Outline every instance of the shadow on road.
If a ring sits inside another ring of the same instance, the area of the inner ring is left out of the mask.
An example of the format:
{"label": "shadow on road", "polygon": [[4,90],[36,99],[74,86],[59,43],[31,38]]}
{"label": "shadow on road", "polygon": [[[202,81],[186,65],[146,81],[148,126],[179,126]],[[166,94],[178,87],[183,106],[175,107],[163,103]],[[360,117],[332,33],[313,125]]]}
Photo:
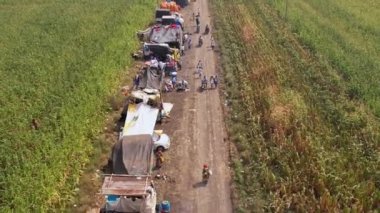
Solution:
{"label": "shadow on road", "polygon": [[200,88],[202,87],[198,87],[197,90],[200,94],[201,93],[209,89],[205,88],[207,89],[204,89]]}
{"label": "shadow on road", "polygon": [[193,188],[195,188],[204,187],[208,184],[202,181],[199,182],[195,184],[193,184]]}

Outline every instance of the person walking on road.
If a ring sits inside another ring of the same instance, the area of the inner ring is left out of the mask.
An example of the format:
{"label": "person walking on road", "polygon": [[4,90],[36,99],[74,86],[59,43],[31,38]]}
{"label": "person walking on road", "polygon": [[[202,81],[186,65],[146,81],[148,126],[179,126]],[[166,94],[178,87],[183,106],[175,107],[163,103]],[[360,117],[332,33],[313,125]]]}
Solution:
{"label": "person walking on road", "polygon": [[189,38],[189,35],[186,33],[183,38],[183,45],[186,46]]}
{"label": "person walking on road", "polygon": [[200,48],[203,44],[203,38],[201,34],[199,37],[198,44],[198,45]]}
{"label": "person walking on road", "polygon": [[192,43],[192,41],[190,37],[189,37],[187,42],[188,46],[188,49],[191,49]]}
{"label": "person walking on road", "polygon": [[180,50],[180,52],[181,56],[185,55],[185,45],[183,45],[185,44],[181,45]]}
{"label": "person walking on road", "polygon": [[199,15],[197,15],[195,20],[196,24],[196,32],[199,33],[200,31],[200,19]]}
{"label": "person walking on road", "polygon": [[215,88],[217,88],[218,84],[218,77],[219,76],[215,75],[213,81],[214,79]]}
{"label": "person walking on road", "polygon": [[200,24],[200,21],[199,16],[196,16],[195,21],[197,26],[201,25]]}
{"label": "person walking on road", "polygon": [[211,36],[211,47],[213,50],[215,46],[215,42],[213,36]]}
{"label": "person walking on road", "polygon": [[208,83],[206,75],[204,75],[203,79],[201,81],[201,88],[203,89],[207,89],[207,85]]}
{"label": "person walking on road", "polygon": [[156,153],[156,169],[160,169],[161,168],[164,161],[163,152],[161,150],[157,150]]}
{"label": "person walking on road", "polygon": [[214,76],[211,75],[209,80],[210,84],[210,86],[212,89],[215,85]]}
{"label": "person walking on road", "polygon": [[140,75],[138,74],[137,73],[133,80],[133,89],[138,89],[138,88],[140,81]]}
{"label": "person walking on road", "polygon": [[203,64],[201,60],[199,60],[197,65],[196,68],[204,69],[203,68]]}
{"label": "person walking on road", "polygon": [[203,73],[203,64],[201,60],[199,60],[197,65],[196,66],[196,74],[200,75],[199,76],[199,78],[201,78]]}
{"label": "person walking on road", "polygon": [[205,184],[207,184],[209,179],[212,174],[212,172],[209,168],[207,164],[204,164],[202,171],[202,182]]}
{"label": "person walking on road", "polygon": [[195,70],[195,74],[198,74],[198,77],[201,78],[203,74],[203,72],[202,67],[197,67],[196,72]]}

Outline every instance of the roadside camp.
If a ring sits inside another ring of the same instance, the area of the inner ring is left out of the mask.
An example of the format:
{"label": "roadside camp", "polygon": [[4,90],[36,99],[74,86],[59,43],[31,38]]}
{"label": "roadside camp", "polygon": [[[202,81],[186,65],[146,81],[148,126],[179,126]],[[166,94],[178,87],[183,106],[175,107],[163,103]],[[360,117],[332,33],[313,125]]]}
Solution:
{"label": "roadside camp", "polygon": [[[180,50],[184,40],[182,27],[184,22],[182,16],[177,13],[181,7],[173,1],[160,4],[161,8],[156,10],[156,24],[143,31],[138,32],[139,39],[144,42],[142,46],[143,64],[134,79],[132,88],[122,94],[126,96],[125,106],[120,120],[124,122],[120,130],[118,139],[113,148],[110,159],[112,174],[105,174],[101,194],[105,196],[106,200],[101,212],[131,212],[154,213],[156,208],[157,196],[151,177],[155,162],[155,153],[161,153],[170,148],[170,137],[161,130],[156,130],[156,123],[161,123],[165,118],[170,118],[169,114],[173,107],[173,103],[164,103],[161,93],[167,89],[166,81],[170,81],[174,89],[177,85],[177,73],[181,65],[181,57]],[[170,209],[170,204],[167,200],[161,207],[165,209]],[[180,1],[181,5],[186,5],[188,1]],[[133,54],[136,60],[138,59],[137,54]]]}

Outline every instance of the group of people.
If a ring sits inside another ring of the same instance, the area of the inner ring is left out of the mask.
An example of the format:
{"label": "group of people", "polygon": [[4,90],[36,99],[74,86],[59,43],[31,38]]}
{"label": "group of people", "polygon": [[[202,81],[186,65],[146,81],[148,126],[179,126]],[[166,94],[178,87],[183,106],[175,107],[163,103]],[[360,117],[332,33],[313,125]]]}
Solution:
{"label": "group of people", "polygon": [[[206,89],[208,85],[209,82],[211,88],[216,88],[218,86],[219,80],[217,75],[211,75],[209,79],[207,79],[207,76],[203,74],[203,64],[201,60],[199,60],[197,65],[196,68],[196,72],[195,72],[199,77],[201,80],[201,87],[204,89]],[[203,79],[202,77],[203,76]]]}
{"label": "group of people", "polygon": [[177,78],[175,77],[171,78],[173,79],[169,79],[164,82],[164,87],[163,91],[166,92],[171,92],[175,90],[179,91],[182,90],[186,90],[190,87],[188,87],[188,83],[187,81],[183,79],[177,82]]}
{"label": "group of people", "polygon": [[[203,74],[203,63],[200,59],[196,67],[196,74],[198,74],[200,79],[201,79],[202,75],[203,75],[203,79],[201,81],[201,87],[207,88],[208,80],[207,81],[207,76]],[[202,182],[206,184],[207,184],[209,178],[212,174],[212,173],[207,164],[203,164],[202,175]],[[209,80],[211,85],[211,89],[213,86],[217,87],[218,83],[218,76],[216,75],[214,76],[210,76]],[[195,18],[196,23],[197,27],[197,31],[199,34],[200,26],[200,22],[199,17],[200,19],[200,13],[198,10],[198,14],[195,16],[194,12],[193,15],[193,19]],[[210,31],[210,29],[208,25],[206,25],[204,34],[207,35]],[[211,35],[211,48],[214,49],[215,43],[213,38]],[[200,34],[199,41],[199,46],[202,46],[203,42],[203,38]]]}
{"label": "group of people", "polygon": [[201,81],[202,88],[205,89],[207,88],[209,81],[210,83],[210,87],[212,88],[216,88],[218,84],[218,77],[216,74],[215,76],[211,75],[209,80],[208,81],[206,75],[204,75],[203,79]]}
{"label": "group of people", "polygon": [[[204,66],[202,60],[199,60],[196,68],[196,72],[201,80],[201,84],[207,87],[210,82],[210,88],[217,88],[219,80],[217,75],[212,75],[208,78],[203,74],[203,70]],[[164,85],[164,92],[170,92],[177,89],[181,88],[188,89],[188,82],[185,80],[179,80],[177,83],[177,78],[175,74],[169,79],[165,80]],[[202,182],[207,184],[208,180],[212,173],[207,164],[204,164],[202,171]],[[161,167],[164,162],[164,158],[162,150],[158,150],[155,152],[156,162],[156,169],[162,168]],[[187,49],[191,49],[192,42],[189,34],[184,34],[183,41],[184,45],[181,49],[181,55],[184,55],[185,46]],[[196,24],[199,28],[200,22],[200,16],[199,11],[197,15],[193,14],[193,18],[196,22]],[[215,44],[212,35],[211,38],[211,48],[213,49]],[[210,30],[207,24],[205,31],[206,36]],[[201,35],[200,39],[203,39]]]}
{"label": "group of people", "polygon": [[[199,10],[196,16],[194,12],[193,15],[193,20],[195,20],[196,28],[197,28],[196,31],[198,34],[200,31],[200,13]],[[200,35],[198,41],[198,46],[201,47],[203,43],[204,42],[203,37],[204,36]],[[208,35],[210,31],[210,28],[208,24],[206,24],[205,29],[204,35]],[[215,46],[215,42],[213,36],[211,36],[211,47],[213,50]]]}

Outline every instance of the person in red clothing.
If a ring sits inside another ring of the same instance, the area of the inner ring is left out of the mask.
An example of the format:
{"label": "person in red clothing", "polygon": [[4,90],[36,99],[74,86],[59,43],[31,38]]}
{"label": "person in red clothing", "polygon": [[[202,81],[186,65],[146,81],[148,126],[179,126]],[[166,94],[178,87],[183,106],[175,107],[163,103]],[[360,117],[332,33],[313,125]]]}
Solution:
{"label": "person in red clothing", "polygon": [[207,164],[205,164],[203,165],[202,176],[202,181],[206,183],[207,183],[209,178],[211,174],[211,172]]}

